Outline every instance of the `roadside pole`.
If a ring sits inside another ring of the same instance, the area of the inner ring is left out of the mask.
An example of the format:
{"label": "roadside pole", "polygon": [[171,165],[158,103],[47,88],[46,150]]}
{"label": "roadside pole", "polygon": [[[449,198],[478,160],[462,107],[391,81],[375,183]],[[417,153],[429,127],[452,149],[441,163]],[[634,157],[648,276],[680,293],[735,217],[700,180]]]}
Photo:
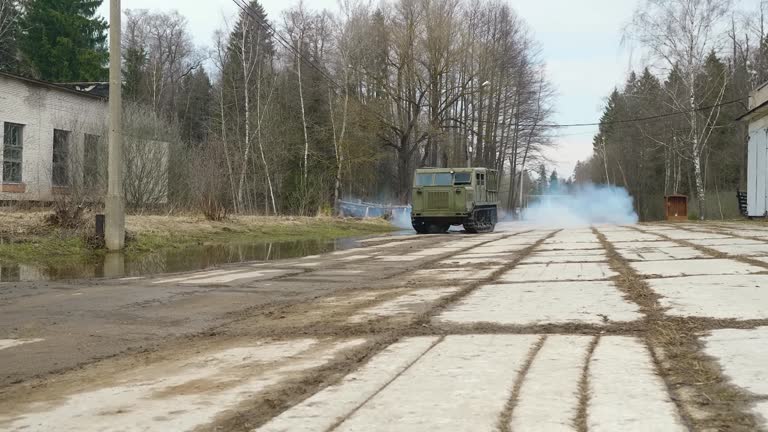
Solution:
{"label": "roadside pole", "polygon": [[110,60],[109,73],[109,106],[110,114],[109,118],[108,169],[108,189],[105,204],[106,219],[105,234],[106,248],[111,251],[118,251],[123,248],[125,237],[125,224],[124,201],[122,179],[123,139],[122,134],[121,49],[121,9],[120,0],[110,0],[110,43],[109,56]]}

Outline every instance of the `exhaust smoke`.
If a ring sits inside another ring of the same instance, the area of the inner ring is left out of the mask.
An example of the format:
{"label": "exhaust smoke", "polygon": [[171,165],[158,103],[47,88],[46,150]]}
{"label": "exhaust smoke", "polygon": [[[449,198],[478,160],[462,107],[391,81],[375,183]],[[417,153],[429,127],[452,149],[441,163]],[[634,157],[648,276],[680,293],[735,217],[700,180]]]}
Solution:
{"label": "exhaust smoke", "polygon": [[390,222],[395,226],[402,229],[412,230],[413,229],[411,221],[411,209],[410,205],[405,207],[394,211],[391,214]]}
{"label": "exhaust smoke", "polygon": [[589,184],[573,186],[565,194],[557,194],[543,195],[523,211],[523,220],[528,223],[541,226],[561,228],[584,227],[603,224],[622,225],[634,224],[638,222],[639,218],[633,207],[633,199],[623,187]]}

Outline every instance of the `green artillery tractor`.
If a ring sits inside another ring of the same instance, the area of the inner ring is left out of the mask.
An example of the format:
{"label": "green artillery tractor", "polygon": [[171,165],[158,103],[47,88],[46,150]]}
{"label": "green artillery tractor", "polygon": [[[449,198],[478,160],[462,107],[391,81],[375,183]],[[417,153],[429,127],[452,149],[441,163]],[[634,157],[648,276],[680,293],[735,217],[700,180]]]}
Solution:
{"label": "green artillery tractor", "polygon": [[412,198],[412,225],[419,234],[446,233],[452,225],[462,225],[467,233],[484,233],[493,231],[497,222],[498,193],[497,188],[497,171],[484,168],[426,168],[417,170],[415,174]]}

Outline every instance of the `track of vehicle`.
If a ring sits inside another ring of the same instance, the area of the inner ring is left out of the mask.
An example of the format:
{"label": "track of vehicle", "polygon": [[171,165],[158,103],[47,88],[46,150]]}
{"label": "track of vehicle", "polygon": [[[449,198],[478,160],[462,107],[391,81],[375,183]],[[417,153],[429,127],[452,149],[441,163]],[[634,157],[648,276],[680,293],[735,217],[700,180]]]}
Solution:
{"label": "track of vehicle", "polygon": [[484,233],[493,232],[498,219],[497,216],[497,211],[496,207],[485,207],[481,208],[477,208],[473,211],[471,219],[470,219],[463,224],[464,229],[469,233]]}

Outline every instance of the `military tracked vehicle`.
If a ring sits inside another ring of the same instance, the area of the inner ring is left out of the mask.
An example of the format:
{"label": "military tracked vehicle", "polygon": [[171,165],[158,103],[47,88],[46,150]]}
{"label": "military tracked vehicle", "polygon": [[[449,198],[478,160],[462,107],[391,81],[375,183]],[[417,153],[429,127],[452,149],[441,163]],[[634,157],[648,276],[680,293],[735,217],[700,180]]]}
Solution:
{"label": "military tracked vehicle", "polygon": [[420,234],[430,234],[445,233],[454,225],[462,225],[467,233],[484,233],[493,231],[497,222],[498,190],[497,171],[484,168],[426,168],[417,170],[415,174],[412,197],[412,226]]}

